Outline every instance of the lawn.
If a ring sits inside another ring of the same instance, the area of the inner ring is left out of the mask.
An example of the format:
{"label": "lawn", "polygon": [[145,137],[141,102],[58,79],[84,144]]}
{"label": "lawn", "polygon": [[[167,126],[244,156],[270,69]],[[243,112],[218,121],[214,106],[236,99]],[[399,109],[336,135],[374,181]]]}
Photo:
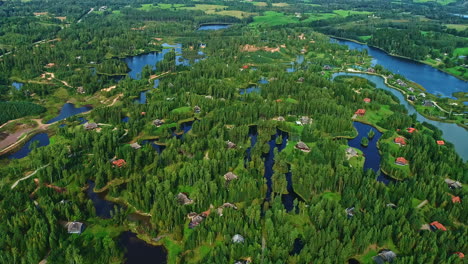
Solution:
{"label": "lawn", "polygon": [[368,15],[372,14],[372,12],[364,11],[345,10],[344,10],[334,10],[333,13],[337,14],[343,17],[345,17],[353,15]]}
{"label": "lawn", "polygon": [[457,0],[416,0],[413,2],[417,3],[434,2],[438,3],[442,5],[445,5],[455,2],[459,1]]}
{"label": "lawn", "polygon": [[192,110],[192,108],[187,106],[183,107],[180,107],[172,110],[171,112],[175,114],[181,114],[190,113]]}
{"label": "lawn", "polygon": [[468,56],[468,47],[463,47],[465,48],[456,48],[454,51],[454,55],[457,56],[461,56],[463,55]]}
{"label": "lawn", "polygon": [[447,28],[454,29],[456,29],[458,31],[463,31],[468,28],[468,25],[466,24],[446,24]]}
{"label": "lawn", "polygon": [[307,13],[307,14],[309,17],[303,21],[306,22],[310,22],[314,21],[323,20],[335,17],[337,16],[337,14],[331,13]]}
{"label": "lawn", "polygon": [[341,195],[339,193],[335,192],[327,192],[329,191],[322,193],[322,198],[328,199],[336,201],[340,201],[341,199]]}
{"label": "lawn", "polygon": [[370,39],[371,39],[372,36],[368,35],[366,36],[359,36],[359,39],[364,42],[365,42]]}
{"label": "lawn", "polygon": [[296,17],[290,16],[288,16],[283,13],[272,11],[266,11],[263,16],[255,16],[254,18],[254,22],[250,24],[253,25],[257,25],[266,24],[272,26],[287,24],[294,23],[298,23],[299,21]]}

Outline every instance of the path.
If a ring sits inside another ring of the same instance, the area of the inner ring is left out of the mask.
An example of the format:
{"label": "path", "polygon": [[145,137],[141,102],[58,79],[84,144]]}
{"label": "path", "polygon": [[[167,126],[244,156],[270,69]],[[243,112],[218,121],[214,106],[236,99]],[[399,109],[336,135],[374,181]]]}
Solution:
{"label": "path", "polygon": [[82,20],[83,19],[89,14],[94,11],[94,8],[91,8],[88,13],[87,13],[80,18],[77,22],[78,23],[80,23]]}
{"label": "path", "polygon": [[12,185],[11,189],[13,189],[17,186],[19,182],[27,179],[33,176],[34,175],[40,170],[50,165],[48,164],[46,165],[45,165],[35,170],[35,171],[28,175],[18,180]]}
{"label": "path", "polygon": [[162,73],[158,75],[151,75],[149,79],[149,82],[152,80],[159,78],[170,73],[172,71],[169,71]]}
{"label": "path", "polygon": [[425,200],[421,202],[417,207],[417,208],[421,208],[426,205],[429,201],[427,200]]}

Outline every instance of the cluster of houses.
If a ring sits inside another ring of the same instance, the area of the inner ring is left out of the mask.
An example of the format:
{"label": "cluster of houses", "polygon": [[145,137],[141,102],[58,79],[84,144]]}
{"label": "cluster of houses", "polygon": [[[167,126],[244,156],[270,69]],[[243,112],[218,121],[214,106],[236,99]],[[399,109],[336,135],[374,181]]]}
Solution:
{"label": "cluster of houses", "polygon": [[210,212],[209,208],[208,210],[203,212],[199,214],[195,212],[191,212],[186,216],[190,219],[189,228],[192,229],[197,226],[202,222],[209,216]]}

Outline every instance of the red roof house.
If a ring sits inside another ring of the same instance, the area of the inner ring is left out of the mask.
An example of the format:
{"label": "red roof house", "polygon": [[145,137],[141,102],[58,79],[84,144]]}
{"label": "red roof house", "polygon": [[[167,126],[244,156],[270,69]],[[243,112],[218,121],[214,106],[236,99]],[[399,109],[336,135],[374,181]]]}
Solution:
{"label": "red roof house", "polygon": [[442,140],[437,140],[437,144],[440,145],[445,145],[445,142]]}
{"label": "red roof house", "polygon": [[460,259],[463,259],[464,258],[464,254],[461,252],[456,252],[452,253],[458,255]]}
{"label": "red roof house", "polygon": [[118,167],[122,167],[122,166],[126,165],[126,161],[123,159],[119,159],[114,161],[113,160],[112,164]]}
{"label": "red roof house", "polygon": [[242,68],[244,69],[248,69],[250,67],[247,65],[243,65]]}
{"label": "red roof house", "polygon": [[455,203],[461,203],[461,198],[459,196],[455,196],[453,197],[452,198],[452,202]]}
{"label": "red roof house", "polygon": [[146,115],[146,112],[141,112],[141,115],[144,116]]}
{"label": "red roof house", "polygon": [[444,231],[448,231],[447,230],[444,225],[443,225],[437,221],[435,221],[431,223],[430,222],[430,226],[435,229]]}
{"label": "red roof house", "polygon": [[418,130],[412,127],[408,127],[410,128],[407,128],[407,131],[410,133],[412,133]]}
{"label": "red roof house", "polygon": [[371,101],[371,99],[369,98],[364,98],[363,102],[364,101],[366,103],[370,103]]}
{"label": "red roof house", "polygon": [[405,158],[401,157],[398,157],[395,162],[398,166],[399,165],[403,166],[408,164],[408,162]]}
{"label": "red roof house", "polygon": [[398,138],[395,138],[394,142],[399,145],[401,146],[405,146],[406,144],[405,138],[401,137],[396,137]]}
{"label": "red roof house", "polygon": [[355,113],[356,115],[363,116],[365,115],[366,111],[365,109],[358,109]]}

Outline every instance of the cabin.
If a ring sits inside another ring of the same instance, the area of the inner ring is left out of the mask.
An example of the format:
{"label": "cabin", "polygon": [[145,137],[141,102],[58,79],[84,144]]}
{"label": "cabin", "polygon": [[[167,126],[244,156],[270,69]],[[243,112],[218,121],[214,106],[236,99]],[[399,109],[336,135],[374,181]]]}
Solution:
{"label": "cabin", "polygon": [[430,226],[432,230],[438,230],[447,231],[447,230],[444,225],[443,225],[437,221],[435,221],[431,223],[430,222]]}
{"label": "cabin", "polygon": [[443,140],[442,140],[437,140],[436,143],[441,146],[446,144],[445,143]]}
{"label": "cabin", "polygon": [[395,162],[396,166],[397,165],[403,166],[408,165],[408,161],[404,158],[402,157],[398,157]]}
{"label": "cabin", "polygon": [[385,205],[388,207],[390,207],[396,209],[397,207],[398,206],[392,203],[389,203]]}
{"label": "cabin", "polygon": [[353,207],[348,207],[350,208],[346,208],[345,211],[349,219],[350,218],[354,216],[354,212],[355,208]]}
{"label": "cabin", "polygon": [[322,67],[324,68],[322,69],[326,70],[330,70],[333,68],[329,65],[326,65]]}
{"label": "cabin", "polygon": [[369,67],[367,70],[368,73],[375,73],[376,72],[374,68]]}
{"label": "cabin", "polygon": [[205,47],[206,49],[206,44],[202,44],[204,43],[200,44],[200,48],[204,49]]}
{"label": "cabin", "polygon": [[193,202],[193,200],[188,198],[188,195],[186,193],[182,193],[182,192],[178,194],[177,197],[178,202],[182,205],[192,204]]}
{"label": "cabin", "polygon": [[391,74],[386,77],[389,79],[393,79],[395,77]]}
{"label": "cabin", "polygon": [[354,113],[359,116],[364,116],[366,112],[366,110],[364,109],[359,109]]}
{"label": "cabin", "polygon": [[464,253],[460,252],[455,252],[452,254],[458,255],[459,258],[462,259],[464,258]]}
{"label": "cabin", "polygon": [[302,125],[311,124],[313,120],[310,118],[306,116],[302,116],[299,121],[300,121],[300,122]]}
{"label": "cabin", "polygon": [[277,119],[277,121],[284,122],[285,120],[286,119],[282,116],[279,116]]}
{"label": "cabin", "polygon": [[141,112],[141,116],[145,116],[146,114],[146,112]]}
{"label": "cabin", "polygon": [[85,92],[85,91],[84,87],[81,86],[76,88],[76,92],[80,94],[84,94]]}
{"label": "cabin", "polygon": [[302,83],[306,80],[305,79],[304,77],[300,77],[297,81],[297,82]]}
{"label": "cabin", "polygon": [[244,243],[244,239],[245,241],[244,237],[239,234],[237,234],[233,236],[232,241],[234,243]]}
{"label": "cabin", "polygon": [[423,106],[430,107],[434,107],[434,103],[432,101],[428,100],[424,100],[422,104]]}
{"label": "cabin", "polygon": [[416,101],[416,97],[414,95],[410,95],[408,98],[408,100],[413,101],[413,102]]}
{"label": "cabin", "polygon": [[424,93],[420,93],[419,96],[425,98],[426,96],[426,94]]}
{"label": "cabin", "polygon": [[51,68],[56,66],[55,63],[49,63],[45,65],[45,68]]}
{"label": "cabin", "polygon": [[300,150],[304,152],[310,152],[310,148],[303,142],[302,141],[298,142],[295,146],[295,148]]}
{"label": "cabin", "polygon": [[410,87],[409,86],[408,91],[413,92],[415,91],[414,88]]}
{"label": "cabin", "polygon": [[353,157],[358,156],[358,155],[357,151],[353,148],[352,147],[348,147],[346,150],[346,155],[350,157],[349,158]]}
{"label": "cabin", "polygon": [[164,124],[164,121],[159,119],[157,119],[153,121],[153,125],[154,125],[158,127],[159,127]]}
{"label": "cabin", "polygon": [[370,103],[371,101],[371,99],[369,98],[365,98],[362,100],[366,103]]}
{"label": "cabin", "polygon": [[396,81],[398,85],[406,87],[404,86],[407,86],[407,84],[403,81],[401,79],[397,79]]}
{"label": "cabin", "polygon": [[196,113],[197,114],[201,112],[201,108],[199,106],[195,106],[194,109],[194,113]]}
{"label": "cabin", "polygon": [[462,184],[460,182],[449,179],[445,179],[445,182],[448,184],[450,188],[455,189],[462,188]]}
{"label": "cabin", "polygon": [[405,146],[406,144],[405,138],[401,137],[396,137],[394,141],[394,142],[400,146]]}
{"label": "cabin", "polygon": [[242,69],[248,69],[250,67],[248,65],[244,65],[243,64]]}
{"label": "cabin", "polygon": [[98,126],[96,123],[87,123],[89,122],[86,123],[83,125],[86,130],[93,130],[99,127]]}
{"label": "cabin", "polygon": [[452,197],[452,203],[461,203],[461,198],[459,196],[456,196]]}
{"label": "cabin", "polygon": [[112,161],[112,164],[115,166],[119,167],[119,168],[124,166],[126,165],[126,161],[123,159],[119,159]]}
{"label": "cabin", "polygon": [[230,149],[234,149],[238,146],[236,144],[230,141],[225,142],[227,143],[227,148]]}
{"label": "cabin", "polygon": [[231,172],[229,172],[224,175],[224,179],[229,182],[230,181],[238,178],[238,176]]}
{"label": "cabin", "polygon": [[378,264],[382,264],[386,262],[387,262],[391,263],[396,258],[396,254],[393,251],[386,249],[382,250],[381,250],[378,255],[373,257],[374,262]]}
{"label": "cabin", "polygon": [[136,150],[141,148],[141,144],[140,146],[137,142],[130,144],[131,147]]}
{"label": "cabin", "polygon": [[410,128],[407,128],[407,132],[410,133],[412,133],[418,130],[412,127],[408,127]]}
{"label": "cabin", "polygon": [[84,224],[80,222],[67,222],[65,226],[66,227],[69,234],[81,234],[83,232],[84,228]]}

